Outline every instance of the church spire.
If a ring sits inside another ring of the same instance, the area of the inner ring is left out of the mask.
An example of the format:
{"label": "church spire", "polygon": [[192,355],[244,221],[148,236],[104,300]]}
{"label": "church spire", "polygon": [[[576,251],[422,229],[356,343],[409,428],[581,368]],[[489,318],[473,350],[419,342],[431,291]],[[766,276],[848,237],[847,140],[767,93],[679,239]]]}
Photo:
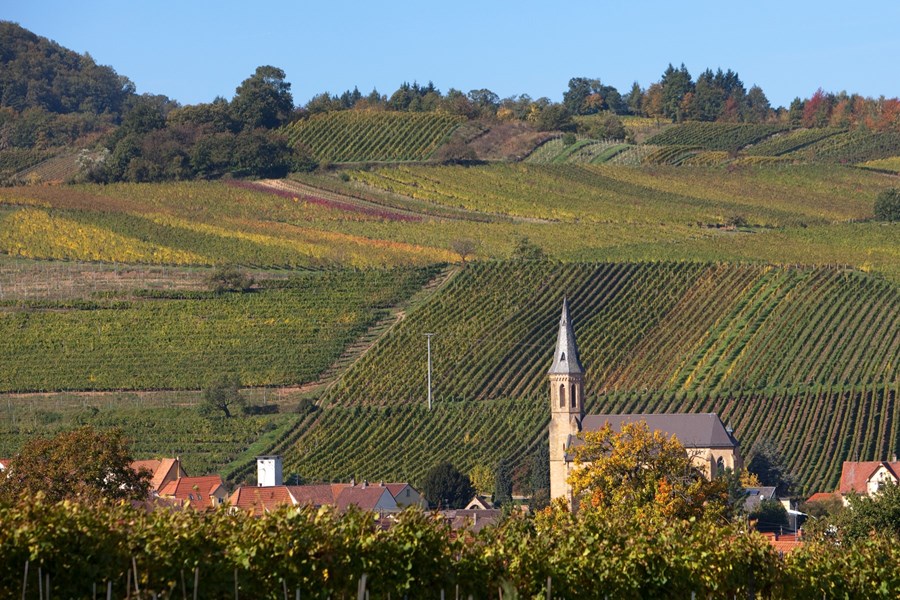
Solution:
{"label": "church spire", "polygon": [[553,364],[549,372],[551,374],[584,374],[584,369],[579,361],[578,350],[569,310],[567,299],[564,299],[559,327],[558,337]]}

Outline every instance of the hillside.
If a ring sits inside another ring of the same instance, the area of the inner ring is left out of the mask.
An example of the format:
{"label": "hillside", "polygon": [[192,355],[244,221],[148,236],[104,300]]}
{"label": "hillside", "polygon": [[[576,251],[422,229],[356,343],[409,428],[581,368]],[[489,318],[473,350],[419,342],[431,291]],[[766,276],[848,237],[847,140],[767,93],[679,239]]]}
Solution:
{"label": "hillside", "polygon": [[[746,453],[758,438],[781,442],[789,463],[807,489],[826,489],[835,483],[841,459],[882,457],[900,442],[895,400],[900,378],[896,357],[900,351],[900,291],[896,286],[865,275],[832,268],[806,269],[710,264],[560,264],[536,263],[471,264],[395,328],[347,372],[322,400],[326,407],[312,429],[298,431],[294,447],[283,446],[289,467],[305,477],[421,477],[430,463],[449,458],[467,469],[509,457],[521,461],[543,438],[550,413],[546,412],[546,373],[562,296],[567,295],[574,314],[591,410],[647,412],[714,411],[734,425]],[[425,412],[424,332],[432,332],[433,388],[437,408],[432,414]]]}

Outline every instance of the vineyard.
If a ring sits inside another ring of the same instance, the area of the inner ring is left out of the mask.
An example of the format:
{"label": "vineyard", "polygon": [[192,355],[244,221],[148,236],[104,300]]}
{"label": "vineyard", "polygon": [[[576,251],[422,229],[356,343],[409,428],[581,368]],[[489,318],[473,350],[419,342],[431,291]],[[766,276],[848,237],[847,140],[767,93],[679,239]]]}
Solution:
{"label": "vineyard", "polygon": [[862,163],[858,166],[869,169],[891,173],[900,175],[900,156],[892,156],[892,157],[876,160],[869,161]]}
{"label": "vineyard", "polygon": [[562,164],[569,163],[580,164],[603,163],[631,146],[616,141],[587,139],[581,139],[567,145],[562,138],[558,137],[548,141],[540,146],[526,158],[524,162],[538,164]]}
{"label": "vineyard", "polygon": [[[606,164],[503,164],[479,166],[401,166],[299,175],[293,180],[273,182],[196,182],[60,186],[29,186],[0,189],[0,253],[22,258],[155,265],[199,265],[238,264],[249,268],[308,269],[434,264],[461,260],[454,250],[460,240],[474,241],[475,258],[508,258],[523,236],[536,243],[551,257],[569,261],[624,260],[738,260],[785,264],[846,264],[900,278],[900,267],[891,233],[876,223],[857,223],[850,238],[848,222],[869,219],[876,194],[895,183],[884,173],[850,167],[814,165],[756,165],[738,168],[645,166],[637,169],[611,163],[634,163],[646,157],[649,146],[610,147]],[[721,229],[734,220],[745,222],[754,229],[728,233],[726,244]],[[706,151],[691,160],[715,162],[720,155]],[[746,157],[751,160],[781,160],[769,157]]]}
{"label": "vineyard", "polygon": [[852,164],[900,155],[900,132],[869,132],[862,129],[830,136],[793,152],[789,156],[801,160],[846,164]]}
{"label": "vineyard", "polygon": [[[366,186],[436,204],[486,213],[552,220],[603,223],[722,223],[729,215],[742,214],[751,223],[772,225],[811,224],[864,218],[870,214],[875,195],[888,184],[885,177],[849,168],[843,169],[809,166],[763,168],[733,173],[726,177],[716,169],[637,169],[600,165],[543,165],[526,163],[514,165],[494,165],[477,168],[408,166],[349,172],[350,178]],[[659,152],[669,152],[673,147],[660,147]]]}
{"label": "vineyard", "polygon": [[52,156],[52,152],[29,148],[8,148],[0,152],[0,182],[5,182],[10,179],[14,175],[24,169],[34,166]]}
{"label": "vineyard", "polygon": [[491,468],[506,458],[522,461],[544,441],[550,413],[544,399],[532,398],[526,400],[502,399],[491,402],[440,402],[429,412],[425,406],[336,406],[323,409],[316,423],[290,446],[278,449],[285,452],[285,472],[297,472],[310,481],[346,481],[350,478],[422,482],[426,472],[436,463],[447,460],[466,473],[478,464]]}
{"label": "vineyard", "polygon": [[800,129],[776,134],[769,138],[745,149],[746,153],[753,156],[778,156],[798,150],[832,136],[843,132],[843,130],[831,128],[813,128],[811,129]]}
{"label": "vineyard", "polygon": [[345,162],[426,161],[438,146],[462,123],[458,117],[439,113],[415,113],[372,111],[339,111],[316,116],[287,125],[285,132],[291,144],[301,145],[310,151],[316,160],[340,163]]}
{"label": "vineyard", "polygon": [[[598,410],[648,412],[715,410],[735,425],[746,450],[759,438],[783,439],[789,462],[809,489],[826,489],[835,482],[841,461],[853,456],[875,458],[893,451],[900,439],[894,400],[900,380],[900,291],[896,286],[861,274],[837,270],[689,264],[604,265],[535,263],[524,264],[470,265],[352,366],[322,400],[327,406],[311,431],[298,431],[299,439],[286,453],[288,463],[306,477],[354,476],[376,478],[401,470],[414,481],[429,466],[420,462],[434,440],[448,440],[432,447],[434,460],[452,459],[468,467],[508,457],[521,461],[542,438],[549,414],[544,412],[547,360],[552,352],[558,308],[564,293],[569,296],[592,402]],[[432,331],[433,390],[437,409],[425,413],[424,337]]]}
{"label": "vineyard", "polygon": [[713,123],[699,122],[690,122],[681,125],[669,128],[648,139],[646,143],[654,145],[693,146],[707,150],[736,151],[750,144],[756,143],[784,130],[786,126],[782,125]]}
{"label": "vineyard", "polygon": [[291,412],[245,416],[239,418],[205,417],[198,412],[198,396],[188,399],[172,392],[166,399],[154,399],[138,394],[125,394],[110,400],[99,396],[83,398],[80,405],[70,402],[60,406],[49,400],[30,398],[8,402],[0,412],[0,456],[13,456],[28,439],[36,436],[49,437],[78,425],[89,424],[98,428],[119,427],[131,442],[130,447],[135,457],[179,456],[189,474],[221,473],[227,478],[230,462],[242,463],[263,452],[285,432],[298,424],[302,416]]}
{"label": "vineyard", "polygon": [[0,391],[104,390],[133,389],[201,389],[221,373],[237,373],[244,385],[286,385],[312,381],[332,364],[342,352],[393,305],[411,296],[436,274],[435,268],[376,271],[339,271],[319,273],[298,273],[288,279],[266,281],[261,288],[249,293],[216,294],[202,291],[159,291],[144,295],[114,292],[94,299],[72,300],[7,300],[0,307],[0,360],[5,365],[0,376]]}

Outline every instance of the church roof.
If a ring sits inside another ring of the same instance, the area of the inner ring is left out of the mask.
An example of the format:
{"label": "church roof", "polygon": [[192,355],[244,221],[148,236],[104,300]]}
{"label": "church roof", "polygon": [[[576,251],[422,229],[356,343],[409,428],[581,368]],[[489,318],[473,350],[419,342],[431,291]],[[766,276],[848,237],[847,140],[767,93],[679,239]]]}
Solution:
{"label": "church roof", "polygon": [[567,300],[564,299],[559,327],[558,337],[554,359],[552,366],[549,372],[551,374],[570,374],[575,373],[580,374],[584,374],[584,369],[579,360],[578,351]]}
{"label": "church roof", "polygon": [[661,431],[670,436],[674,435],[685,448],[733,448],[739,445],[737,441],[726,428],[715,413],[678,413],[674,414],[641,414],[591,415],[585,416],[582,422],[582,431],[598,431],[608,422],[614,431],[620,431],[623,423],[646,422],[650,431]]}

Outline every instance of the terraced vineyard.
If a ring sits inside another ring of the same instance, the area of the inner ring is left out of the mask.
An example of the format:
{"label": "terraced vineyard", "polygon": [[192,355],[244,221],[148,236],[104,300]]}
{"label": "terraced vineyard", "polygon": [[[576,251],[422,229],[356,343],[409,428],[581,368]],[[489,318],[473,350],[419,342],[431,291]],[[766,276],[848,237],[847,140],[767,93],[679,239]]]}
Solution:
{"label": "terraced vineyard", "polygon": [[647,144],[658,145],[693,146],[708,150],[735,151],[750,144],[756,143],[786,128],[786,126],[778,124],[739,124],[721,123],[689,122],[665,130],[647,140]]}
{"label": "terraced vineyard", "polygon": [[863,130],[857,130],[827,137],[815,143],[790,153],[791,157],[803,160],[847,164],[851,164],[890,157],[900,155],[900,132],[870,132]]}
{"label": "terraced vineyard", "polygon": [[528,156],[524,162],[538,164],[563,164],[568,163],[581,164],[600,163],[605,162],[617,154],[632,146],[617,141],[607,140],[581,139],[567,146],[562,138],[555,138],[544,143]]}
{"label": "terraced vineyard", "polygon": [[523,459],[544,439],[550,413],[543,399],[533,398],[525,400],[502,399],[491,402],[459,402],[438,404],[431,412],[422,406],[390,407],[333,407],[324,409],[316,424],[286,451],[285,472],[297,472],[307,479],[345,481],[353,477],[381,480],[421,481],[428,469],[441,460],[448,460],[465,472],[477,465],[492,467],[505,458]]}
{"label": "terraced vineyard", "polygon": [[[658,412],[713,409],[735,424],[745,449],[764,436],[784,441],[788,460],[811,490],[833,483],[842,459],[882,457],[900,444],[895,398],[900,380],[900,288],[863,274],[831,268],[808,269],[710,264],[560,264],[540,263],[471,265],[387,335],[343,376],[323,399],[327,406],[312,429],[302,432],[287,461],[306,476],[325,477],[327,473],[375,478],[402,467],[412,479],[421,475],[419,448],[433,448],[432,459],[457,458],[466,466],[498,460],[505,451],[520,459],[542,438],[547,368],[563,293],[569,297],[587,375],[587,388],[596,410]],[[425,397],[424,332],[436,333],[432,341],[434,414],[423,413]],[[447,444],[429,446],[429,440],[448,435]],[[399,459],[400,448],[410,448],[409,461]],[[492,436],[503,436],[503,443],[492,448]],[[472,438],[477,451],[464,451]]]}
{"label": "terraced vineyard", "polygon": [[222,373],[235,372],[244,385],[286,385],[312,381],[330,366],[342,351],[391,307],[420,289],[436,272],[435,268],[376,271],[347,271],[298,274],[289,279],[268,281],[265,288],[252,293],[219,295],[194,291],[158,292],[144,298],[124,293],[113,293],[94,300],[5,301],[0,306],[0,391],[105,390],[136,389],[200,389]]}
{"label": "terraced vineyard", "polygon": [[284,129],[291,144],[302,144],[318,161],[341,162],[421,161],[428,159],[434,151],[462,122],[460,118],[441,113],[416,113],[377,111],[340,111],[315,116],[292,124]]}
{"label": "terraced vineyard", "polygon": [[746,149],[747,154],[753,156],[778,156],[799,150],[820,141],[843,132],[841,129],[827,128],[814,128],[812,129],[802,129],[776,134],[765,140]]}

